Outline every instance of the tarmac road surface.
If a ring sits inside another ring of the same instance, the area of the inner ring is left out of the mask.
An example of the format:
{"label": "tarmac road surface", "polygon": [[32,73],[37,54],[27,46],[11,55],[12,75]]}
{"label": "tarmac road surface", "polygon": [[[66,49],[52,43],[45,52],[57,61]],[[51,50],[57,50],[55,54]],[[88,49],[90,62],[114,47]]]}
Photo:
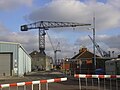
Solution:
{"label": "tarmac road surface", "polygon": [[[7,83],[14,83],[19,82],[34,81],[46,79],[52,79],[57,78],[66,77],[66,76],[59,72],[55,71],[52,72],[34,72],[24,77],[9,77],[11,78],[7,77],[8,78],[4,77],[2,79],[0,76],[0,84]],[[48,86],[48,90],[79,90],[79,86],[78,79],[73,78],[75,77],[67,76],[68,78],[68,80],[63,82],[53,83],[49,83]],[[86,86],[85,80],[83,80],[81,81],[82,85],[82,89],[81,90],[104,90],[103,88],[104,85],[101,82],[101,86],[100,89],[99,89],[97,84],[97,80],[94,80],[94,84],[95,82],[94,86],[91,86],[91,81],[88,80],[88,86]],[[17,87],[13,87],[9,89],[10,88],[5,88],[1,90],[32,90],[32,87],[31,85],[28,85],[24,87],[22,86],[18,87],[19,88],[17,89]],[[41,90],[47,90],[46,88],[46,84],[41,84]],[[109,79],[107,82],[106,88],[105,90],[110,90],[109,86],[110,88]],[[38,89],[39,87],[38,85],[34,85],[33,88],[34,88],[33,90],[40,90]],[[112,85],[113,85],[111,89],[112,90],[116,90],[116,86],[114,84],[115,80]],[[119,86],[118,90],[120,90],[120,86]],[[118,83],[119,85],[120,85],[120,83]]]}
{"label": "tarmac road surface", "polygon": [[[24,77],[17,77],[19,78],[15,77],[6,77],[0,78],[0,84],[4,84],[15,83],[19,82],[34,81],[46,79],[50,79],[59,78],[66,77],[66,76],[59,72],[34,72]],[[67,81],[55,83],[49,83],[48,86],[48,90],[78,90],[78,81],[69,79]],[[18,87],[18,90],[32,90],[32,87],[31,85],[28,85],[24,87],[22,86]],[[41,84],[41,90],[46,90],[46,84]],[[33,88],[34,88],[33,90],[39,90],[38,87],[39,87],[38,85],[34,85]],[[11,87],[10,90],[17,90],[17,87]],[[9,88],[4,88],[1,90],[9,90]]]}

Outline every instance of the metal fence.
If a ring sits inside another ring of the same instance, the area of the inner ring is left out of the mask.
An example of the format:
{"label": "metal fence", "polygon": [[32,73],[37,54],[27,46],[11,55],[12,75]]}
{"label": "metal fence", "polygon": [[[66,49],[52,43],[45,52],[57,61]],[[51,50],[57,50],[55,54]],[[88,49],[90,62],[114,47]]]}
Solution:
{"label": "metal fence", "polygon": [[[120,82],[118,82],[118,79],[120,79],[120,75],[93,75],[79,74],[75,74],[74,76],[75,78],[79,78],[79,90],[82,90],[83,86],[87,88],[89,88],[89,90],[120,90],[119,86]],[[83,84],[84,81],[84,86]]]}
{"label": "metal fence", "polygon": [[[17,83],[5,84],[1,84],[0,86],[0,90],[5,90],[3,89],[7,90],[19,90],[20,86],[21,87],[23,88],[21,89],[20,90],[27,90],[27,87],[25,87],[29,85],[32,87],[28,90],[35,90],[37,89],[34,89],[34,85],[38,85],[38,90],[42,90],[42,88],[41,84],[45,84],[45,89],[43,90],[49,90],[48,82],[49,83],[56,82],[60,82],[65,81],[68,79],[66,78],[57,78],[53,79],[43,80],[36,81],[22,82]],[[13,88],[14,86],[14,89]]]}

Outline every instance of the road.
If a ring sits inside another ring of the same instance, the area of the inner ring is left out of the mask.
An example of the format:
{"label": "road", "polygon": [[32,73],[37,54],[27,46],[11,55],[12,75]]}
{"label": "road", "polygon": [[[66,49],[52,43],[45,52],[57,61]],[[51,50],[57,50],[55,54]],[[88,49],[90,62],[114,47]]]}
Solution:
{"label": "road", "polygon": [[[74,78],[68,78],[68,80],[63,82],[53,83],[49,83],[48,85],[48,89],[51,90],[78,90],[79,86],[78,88],[78,80],[74,80]],[[59,78],[66,77],[66,75],[61,74],[63,73],[58,72],[54,71],[56,72],[52,72],[38,73],[33,74],[26,76],[30,78],[33,77],[42,77],[44,79],[50,79]],[[42,89],[42,90],[46,90],[45,87],[46,86],[45,84],[41,85]],[[34,89],[37,90],[38,90],[38,86],[34,86]]]}
{"label": "road", "polygon": [[[18,82],[33,81],[46,79],[50,79],[57,78],[66,77],[66,76],[59,72],[54,71],[52,72],[34,72],[25,76],[26,77],[13,77],[0,79],[0,82],[1,84],[6,83],[14,83]],[[98,82],[96,78],[93,82],[94,82],[94,85],[92,85],[92,80],[87,80],[88,82],[86,87],[86,84],[85,79],[81,79],[82,89],[80,90],[103,90],[105,87],[105,90],[110,90],[111,87],[111,90],[117,90],[116,85],[115,86],[116,81],[114,80],[113,80],[111,85],[110,86],[110,81],[108,80],[106,80],[106,84],[105,85],[103,80],[100,81],[100,87],[98,86]],[[68,80],[64,82],[54,83],[49,83],[48,86],[48,90],[79,90],[79,83],[78,79],[75,79],[75,78],[71,76],[67,76],[68,78]],[[45,89],[46,85],[47,84],[41,84],[41,90],[47,90]],[[31,90],[33,89],[31,89],[31,85],[29,85],[25,87],[26,89],[27,90]],[[34,85],[33,87],[35,88],[33,90],[34,90],[38,90],[38,85]],[[21,86],[17,89],[20,90],[25,90],[24,87]],[[12,88],[9,89],[11,90],[17,90],[16,87],[12,87]],[[119,84],[118,90],[120,90],[120,84],[118,81],[118,86]],[[4,90],[10,90],[7,88],[5,89],[1,89]]]}

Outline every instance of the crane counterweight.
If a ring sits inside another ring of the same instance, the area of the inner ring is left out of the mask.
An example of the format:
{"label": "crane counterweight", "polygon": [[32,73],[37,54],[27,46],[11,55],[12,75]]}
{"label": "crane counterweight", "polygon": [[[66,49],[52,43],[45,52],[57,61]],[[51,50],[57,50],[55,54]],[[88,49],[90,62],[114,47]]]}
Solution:
{"label": "crane counterweight", "polygon": [[22,25],[21,27],[21,31],[28,31],[27,25]]}

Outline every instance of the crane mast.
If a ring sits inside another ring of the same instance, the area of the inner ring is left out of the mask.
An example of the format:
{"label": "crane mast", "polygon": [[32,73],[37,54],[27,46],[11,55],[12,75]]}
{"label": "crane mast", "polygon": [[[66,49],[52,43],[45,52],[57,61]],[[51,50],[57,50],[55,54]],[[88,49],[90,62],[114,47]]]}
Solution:
{"label": "crane mast", "polygon": [[58,64],[57,59],[57,52],[61,52],[60,48],[57,48],[61,46],[59,46],[60,44],[60,42],[58,42],[58,43],[55,50],[54,51],[54,55],[55,65],[57,65]]}
{"label": "crane mast", "polygon": [[[60,47],[60,43],[59,41],[55,49],[55,47],[54,47],[50,36],[46,30],[46,32],[47,34],[50,42],[53,50],[54,52],[54,59],[55,63],[54,61],[55,65],[57,65],[57,52],[61,52]],[[58,49],[58,47],[59,47],[59,48]]]}
{"label": "crane mast", "polygon": [[85,26],[89,26],[92,24],[83,24],[71,22],[62,22],[48,21],[39,21],[34,23],[23,25],[21,27],[21,31],[27,31],[33,29],[38,29],[39,31],[39,47],[40,53],[44,54],[45,56],[45,37],[46,33],[45,30],[48,30],[50,28],[55,28],[66,27],[70,27]]}

